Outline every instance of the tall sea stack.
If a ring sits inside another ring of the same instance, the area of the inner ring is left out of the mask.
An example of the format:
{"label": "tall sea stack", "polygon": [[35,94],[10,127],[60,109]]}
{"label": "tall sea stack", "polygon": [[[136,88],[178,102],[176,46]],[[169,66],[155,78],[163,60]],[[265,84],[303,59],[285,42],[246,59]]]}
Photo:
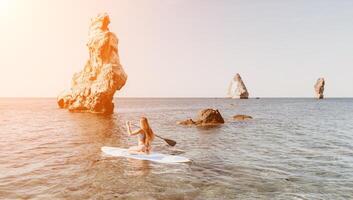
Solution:
{"label": "tall sea stack", "polygon": [[316,97],[319,99],[323,99],[324,97],[324,93],[323,95],[324,91],[325,82],[324,78],[319,78],[314,86],[315,91],[316,95]]}
{"label": "tall sea stack", "polygon": [[243,81],[242,80],[241,76],[237,73],[232,80],[229,87],[228,91],[228,95],[232,98],[244,99],[248,99],[249,95],[249,94],[245,85]]}
{"label": "tall sea stack", "polygon": [[80,72],[73,75],[71,86],[70,90],[62,92],[57,98],[57,102],[60,108],[66,108],[73,112],[85,112],[111,114],[114,108],[113,97],[116,90],[119,90],[126,84],[127,76],[120,63],[118,51],[118,39],[114,33],[110,32],[108,26],[110,22],[109,16],[105,13],[103,13],[90,20],[92,21],[89,29],[89,37],[87,45],[89,50],[89,58],[83,70]]}

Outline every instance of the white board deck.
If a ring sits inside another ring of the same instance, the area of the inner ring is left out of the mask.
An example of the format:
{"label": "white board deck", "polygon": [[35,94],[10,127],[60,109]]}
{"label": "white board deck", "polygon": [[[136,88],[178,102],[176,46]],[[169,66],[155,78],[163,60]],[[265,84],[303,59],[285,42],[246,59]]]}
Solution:
{"label": "white board deck", "polygon": [[135,154],[128,152],[128,149],[121,148],[115,147],[110,147],[104,146],[100,148],[105,154],[116,157],[122,157],[135,159],[142,160],[146,160],[161,163],[171,163],[169,164],[177,163],[181,163],[190,162],[191,160],[185,157],[180,156],[168,155],[159,153],[155,153],[153,152],[149,154]]}

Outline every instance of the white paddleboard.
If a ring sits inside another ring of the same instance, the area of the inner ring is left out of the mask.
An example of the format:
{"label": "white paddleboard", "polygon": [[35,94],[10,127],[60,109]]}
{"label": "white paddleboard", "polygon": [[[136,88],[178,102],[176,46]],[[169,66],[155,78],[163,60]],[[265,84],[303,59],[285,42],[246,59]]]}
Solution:
{"label": "white paddleboard", "polygon": [[162,163],[171,163],[169,164],[177,163],[181,163],[190,162],[191,160],[185,157],[170,155],[163,154],[159,153],[155,153],[153,152],[149,154],[135,154],[128,152],[128,149],[121,148],[115,147],[110,147],[104,146],[100,148],[105,154],[116,157],[122,157],[136,159],[141,160],[145,160]]}

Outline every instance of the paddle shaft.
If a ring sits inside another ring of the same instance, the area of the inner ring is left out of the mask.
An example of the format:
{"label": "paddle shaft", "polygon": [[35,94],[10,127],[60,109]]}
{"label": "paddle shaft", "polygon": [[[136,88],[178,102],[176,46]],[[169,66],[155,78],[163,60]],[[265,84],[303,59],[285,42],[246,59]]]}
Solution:
{"label": "paddle shaft", "polygon": [[160,136],[155,134],[155,136],[159,138],[164,140],[164,138]]}

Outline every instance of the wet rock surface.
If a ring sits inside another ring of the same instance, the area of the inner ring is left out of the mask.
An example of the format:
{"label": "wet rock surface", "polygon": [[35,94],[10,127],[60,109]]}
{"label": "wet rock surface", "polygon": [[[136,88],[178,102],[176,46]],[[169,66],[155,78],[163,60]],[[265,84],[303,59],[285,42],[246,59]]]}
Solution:
{"label": "wet rock surface", "polygon": [[192,125],[203,126],[214,125],[223,124],[224,122],[224,120],[222,116],[218,110],[207,108],[209,109],[204,109],[200,111],[199,110],[198,117],[196,120],[190,119],[178,122],[178,124],[183,125]]}
{"label": "wet rock surface", "polygon": [[253,117],[248,115],[235,115],[234,117],[233,115],[233,119],[239,121],[247,120],[252,119],[253,119]]}

